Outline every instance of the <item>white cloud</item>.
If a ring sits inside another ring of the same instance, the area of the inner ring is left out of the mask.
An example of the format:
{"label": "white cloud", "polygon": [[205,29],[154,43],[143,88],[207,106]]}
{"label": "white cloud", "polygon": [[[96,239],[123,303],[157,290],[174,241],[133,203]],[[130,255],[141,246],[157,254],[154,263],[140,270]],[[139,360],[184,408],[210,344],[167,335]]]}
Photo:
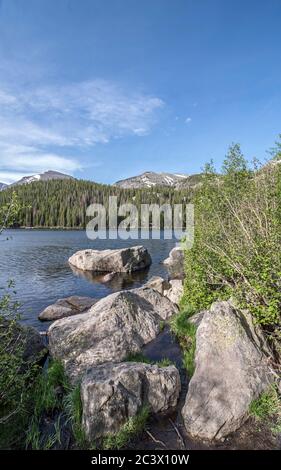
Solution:
{"label": "white cloud", "polygon": [[58,171],[71,173],[82,168],[80,164],[75,158],[67,158],[57,155],[54,153],[40,152],[36,147],[20,145],[6,144],[0,143],[0,181],[8,184],[30,174],[42,172],[48,169],[53,169]]}
{"label": "white cloud", "polygon": [[185,121],[186,124],[189,124],[192,120],[192,118],[191,117],[187,117]]}
{"label": "white cloud", "polygon": [[49,169],[72,172],[82,167],[75,158],[65,157],[65,150],[73,154],[79,149],[85,150],[99,143],[104,144],[115,138],[120,138],[130,135],[143,136],[149,133],[156,120],[156,112],[165,104],[159,98],[137,93],[125,91],[111,82],[100,80],[94,80],[63,86],[51,86],[21,91],[0,87],[0,170],[30,170],[30,172],[37,172]]}

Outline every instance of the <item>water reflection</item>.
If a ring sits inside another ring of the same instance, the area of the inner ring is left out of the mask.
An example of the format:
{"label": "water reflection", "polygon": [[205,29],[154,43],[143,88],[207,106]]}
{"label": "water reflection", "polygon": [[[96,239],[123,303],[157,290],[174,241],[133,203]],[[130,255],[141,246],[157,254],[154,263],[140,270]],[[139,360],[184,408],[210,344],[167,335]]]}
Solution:
{"label": "water reflection", "polygon": [[145,270],[133,272],[134,273],[100,273],[89,271],[83,271],[72,265],[70,263],[69,265],[74,275],[85,279],[89,282],[95,284],[103,284],[110,288],[113,291],[118,291],[124,289],[128,289],[131,287],[136,287],[146,282],[148,278],[149,268]]}

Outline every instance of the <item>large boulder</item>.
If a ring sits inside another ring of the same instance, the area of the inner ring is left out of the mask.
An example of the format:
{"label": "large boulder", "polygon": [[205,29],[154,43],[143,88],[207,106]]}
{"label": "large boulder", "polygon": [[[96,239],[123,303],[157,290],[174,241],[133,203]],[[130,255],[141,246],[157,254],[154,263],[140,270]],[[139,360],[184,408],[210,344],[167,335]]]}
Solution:
{"label": "large boulder", "polygon": [[135,292],[127,291],[122,291],[110,295],[97,302],[88,312],[59,320],[55,321],[48,330],[50,352],[54,357],[62,360],[65,365],[66,371],[73,382],[88,368],[97,365],[107,362],[119,362],[125,359],[129,353],[139,352],[143,346],[155,338],[159,332],[161,318],[155,310],[154,306],[147,300]]}
{"label": "large boulder", "polygon": [[269,385],[273,380],[268,363],[267,347],[261,331],[254,326],[249,314],[234,307],[233,303],[224,301],[214,303],[209,311],[205,312],[197,330],[196,338],[195,371],[190,383],[184,407],[182,413],[187,432],[194,437],[206,439],[220,439],[239,428],[248,416],[248,412],[251,401],[259,396]]}
{"label": "large boulder", "polygon": [[170,256],[163,261],[163,262],[167,267],[170,273],[172,278],[177,278],[182,279],[184,276],[184,251],[181,246],[176,246],[170,251],[169,255]]}
{"label": "large boulder", "polygon": [[70,297],[59,299],[53,304],[47,307],[39,314],[38,318],[42,321],[52,321],[66,317],[74,315],[87,311],[93,305],[97,302],[97,300],[89,297],[71,296]]}
{"label": "large boulder", "polygon": [[87,271],[106,272],[132,272],[140,270],[150,266],[151,262],[151,258],[146,248],[142,246],[136,246],[127,248],[109,250],[95,250],[89,249],[76,252],[76,253],[69,258],[69,263],[81,270]]}
{"label": "large boulder", "polygon": [[82,381],[81,388],[81,395],[83,410],[82,424],[88,439],[93,440],[119,431],[120,427],[131,417],[136,415],[144,405],[148,405],[152,413],[164,412],[176,406],[180,391],[180,379],[178,369],[174,366],[161,368],[155,365],[127,362],[126,363],[116,364],[111,363],[88,370]]}

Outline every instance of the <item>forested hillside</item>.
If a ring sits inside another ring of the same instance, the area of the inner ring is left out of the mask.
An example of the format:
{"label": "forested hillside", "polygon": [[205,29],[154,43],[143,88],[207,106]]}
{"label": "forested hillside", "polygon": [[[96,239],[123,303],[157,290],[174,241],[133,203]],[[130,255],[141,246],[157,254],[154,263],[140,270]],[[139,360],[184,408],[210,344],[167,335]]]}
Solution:
{"label": "forested hillside", "polygon": [[14,190],[17,194],[19,203],[25,208],[21,210],[17,219],[17,225],[25,227],[50,227],[73,228],[85,228],[87,222],[86,217],[86,208],[92,203],[101,203],[107,208],[108,206],[109,196],[118,196],[118,205],[126,203],[133,203],[139,208],[142,203],[150,204],[155,203],[159,204],[170,203],[170,204],[179,203],[185,204],[191,200],[193,191],[189,189],[176,190],[168,187],[154,187],[150,189],[125,189],[107,185],[102,185],[87,181],[74,180],[55,180],[35,182],[27,185],[23,185],[10,188],[0,193],[0,206],[8,203]]}

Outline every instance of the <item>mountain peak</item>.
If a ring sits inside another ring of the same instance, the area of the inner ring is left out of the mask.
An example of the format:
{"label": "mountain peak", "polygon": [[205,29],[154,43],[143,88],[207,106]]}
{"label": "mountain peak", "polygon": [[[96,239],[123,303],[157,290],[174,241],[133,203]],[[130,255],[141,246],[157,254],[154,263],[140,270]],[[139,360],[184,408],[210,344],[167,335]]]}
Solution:
{"label": "mountain peak", "polygon": [[13,186],[25,184],[29,184],[33,182],[40,181],[44,181],[60,179],[75,179],[71,176],[54,170],[47,170],[45,172],[28,176],[26,176],[15,182],[9,186]]}
{"label": "mountain peak", "polygon": [[134,189],[150,188],[154,186],[159,186],[176,187],[178,183],[188,178],[188,175],[180,174],[165,173],[165,172],[158,173],[150,171],[147,171],[139,175],[129,178],[122,180],[116,182],[115,185],[124,188],[136,188]]}

